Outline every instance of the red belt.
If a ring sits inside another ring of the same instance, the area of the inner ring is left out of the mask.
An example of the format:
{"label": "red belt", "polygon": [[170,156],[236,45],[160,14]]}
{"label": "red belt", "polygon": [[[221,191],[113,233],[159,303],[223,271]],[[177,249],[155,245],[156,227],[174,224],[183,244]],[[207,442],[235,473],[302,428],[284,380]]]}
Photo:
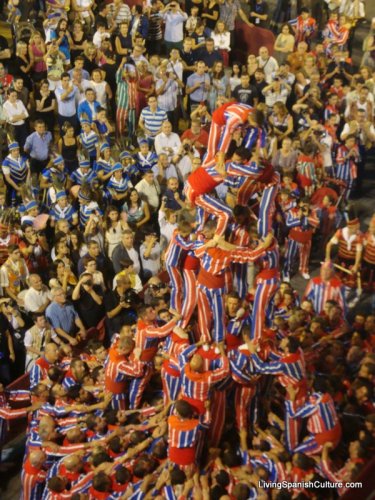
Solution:
{"label": "red belt", "polygon": [[114,394],[121,394],[125,392],[126,388],[126,381],[116,382],[107,376],[105,378],[105,389],[110,392]]}
{"label": "red belt", "polygon": [[324,432],[316,434],[314,436],[318,444],[323,445],[328,442],[331,442],[335,445],[333,446],[337,445],[341,438],[341,426],[339,422],[333,427],[333,428]]}
{"label": "red belt", "polygon": [[228,333],[227,333],[225,337],[225,341],[227,348],[228,351],[236,348],[242,344],[243,343],[241,339],[241,337]]}
{"label": "red belt", "polygon": [[275,278],[280,279],[280,274],[278,269],[265,269],[261,271],[260,272],[256,277],[256,279],[270,280],[271,279]]}
{"label": "red belt", "polygon": [[223,288],[225,287],[225,275],[216,276],[211,273],[207,272],[204,268],[201,267],[198,275],[197,282],[197,283],[202,285],[208,288],[214,289]]}
{"label": "red belt", "polygon": [[169,447],[169,458],[174,464],[185,466],[189,465],[194,464],[195,460],[195,447],[185,448]]}
{"label": "red belt", "polygon": [[202,415],[205,413],[206,409],[204,405],[204,402],[196,399],[195,398],[191,398],[185,395],[183,395],[182,394],[181,399],[187,402],[192,406],[194,407],[198,414]]}
{"label": "red belt", "polygon": [[150,348],[143,349],[140,357],[140,361],[145,362],[149,362],[153,361],[158,349],[157,347],[150,347]]}

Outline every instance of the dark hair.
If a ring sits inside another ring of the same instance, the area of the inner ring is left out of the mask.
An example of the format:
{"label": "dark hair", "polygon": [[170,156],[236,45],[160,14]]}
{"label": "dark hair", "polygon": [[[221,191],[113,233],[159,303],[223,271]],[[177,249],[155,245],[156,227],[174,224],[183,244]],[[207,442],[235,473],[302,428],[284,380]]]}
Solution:
{"label": "dark hair", "polygon": [[110,456],[104,451],[101,451],[97,453],[92,455],[92,464],[94,467],[98,467],[101,464],[107,462],[112,462],[112,460]]}
{"label": "dark hair", "polygon": [[176,468],[171,471],[170,476],[171,484],[173,485],[184,484],[186,480],[186,476],[185,472],[178,468]]}
{"label": "dark hair", "polygon": [[300,345],[299,341],[294,337],[289,336],[288,339],[288,348],[291,353],[295,353],[299,349]]}
{"label": "dark hair", "polygon": [[140,195],[138,191],[134,188],[133,188],[129,190],[125,199],[127,205],[129,209],[130,207],[130,202],[131,204],[130,198],[133,192],[136,192],[138,196],[138,199],[137,203],[139,208],[142,204],[142,200]]}
{"label": "dark hair", "polygon": [[183,400],[178,400],[175,404],[175,409],[180,416],[184,418],[192,418],[192,417],[194,413],[194,408],[187,402]]}
{"label": "dark hair", "polygon": [[70,76],[68,72],[63,72],[61,75],[60,79],[62,80],[64,78],[68,77],[70,80]]}
{"label": "dark hair", "polygon": [[209,494],[209,496],[210,500],[219,500],[225,495],[227,495],[227,492],[225,488],[219,484],[214,485],[216,486],[211,487]]}
{"label": "dark hair", "polygon": [[289,34],[293,34],[293,32],[291,27],[288,23],[284,23],[284,25],[283,23],[280,29],[280,33],[286,25],[287,28],[288,26],[289,32]]}
{"label": "dark hair", "polygon": [[103,492],[109,492],[111,488],[112,482],[109,476],[102,471],[99,471],[93,478],[93,488],[98,491]]}
{"label": "dark hair", "polygon": [[123,484],[125,484],[130,481],[131,477],[131,475],[128,469],[125,467],[121,465],[116,470],[115,475],[115,479],[118,483]]}

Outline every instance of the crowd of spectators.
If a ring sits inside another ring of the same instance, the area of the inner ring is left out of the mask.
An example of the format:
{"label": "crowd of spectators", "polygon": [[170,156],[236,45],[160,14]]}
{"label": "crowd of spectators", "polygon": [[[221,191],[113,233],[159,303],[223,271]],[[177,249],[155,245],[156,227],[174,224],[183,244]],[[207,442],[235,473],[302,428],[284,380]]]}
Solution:
{"label": "crowd of spectators", "polygon": [[[375,85],[375,21],[368,21],[362,0],[315,1],[311,11],[303,2],[252,0],[242,5],[238,0],[148,1],[141,3],[123,0],[100,3],[89,0],[0,1],[0,11],[12,38],[0,37],[0,452],[11,420],[27,417],[26,441],[21,480],[24,500],[163,499],[333,498],[348,491],[375,453],[375,316],[367,298],[374,293],[375,251],[375,216],[358,219],[358,204],[375,142],[374,113]],[[255,50],[238,46],[237,22],[272,42]],[[363,43],[363,60],[352,58],[359,24],[371,26]],[[29,381],[26,390],[9,390],[6,386],[27,372]],[[276,487],[282,480],[292,483],[283,489]]]}

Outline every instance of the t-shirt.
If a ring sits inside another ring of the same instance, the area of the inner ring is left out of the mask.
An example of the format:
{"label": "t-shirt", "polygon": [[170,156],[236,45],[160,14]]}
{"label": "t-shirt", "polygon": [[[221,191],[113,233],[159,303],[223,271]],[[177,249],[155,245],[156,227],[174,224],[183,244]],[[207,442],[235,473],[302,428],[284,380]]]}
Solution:
{"label": "t-shirt", "polygon": [[238,85],[235,89],[233,93],[233,97],[239,102],[244,104],[253,106],[254,104],[254,98],[258,98],[258,92],[256,88],[254,86],[250,85],[246,88],[240,85]]}

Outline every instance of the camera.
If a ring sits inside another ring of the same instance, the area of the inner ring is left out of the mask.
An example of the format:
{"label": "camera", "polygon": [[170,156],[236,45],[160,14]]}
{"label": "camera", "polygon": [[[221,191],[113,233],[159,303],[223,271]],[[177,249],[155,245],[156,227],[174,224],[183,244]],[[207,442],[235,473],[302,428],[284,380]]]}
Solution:
{"label": "camera", "polygon": [[138,296],[134,289],[127,289],[124,295],[123,302],[130,305],[136,305],[138,301]]}
{"label": "camera", "polygon": [[83,283],[83,284],[87,286],[91,287],[93,286],[93,282],[92,280],[88,280]]}

